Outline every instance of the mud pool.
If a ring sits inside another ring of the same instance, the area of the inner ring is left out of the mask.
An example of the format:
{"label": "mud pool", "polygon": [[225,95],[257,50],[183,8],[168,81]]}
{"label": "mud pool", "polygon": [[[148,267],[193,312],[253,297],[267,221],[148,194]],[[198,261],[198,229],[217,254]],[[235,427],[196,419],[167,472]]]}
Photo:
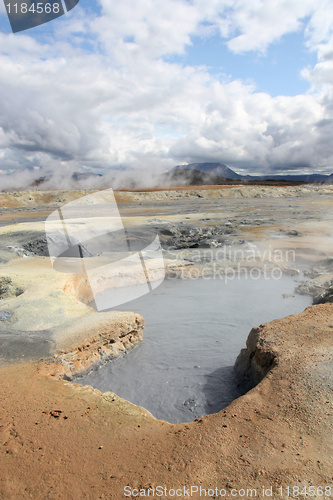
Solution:
{"label": "mud pool", "polygon": [[116,309],[136,311],[145,317],[144,341],[140,345],[120,358],[108,363],[77,380],[78,383],[90,385],[102,391],[111,391],[135,404],[146,408],[156,417],[173,423],[191,421],[198,417],[219,411],[243,393],[238,386],[233,367],[240,350],[245,347],[247,337],[252,327],[271,320],[300,312],[312,302],[310,297],[294,294],[295,279],[285,275],[278,280],[271,279],[247,280],[243,278],[230,280],[226,284],[223,279],[197,280],[167,280],[153,292]]}

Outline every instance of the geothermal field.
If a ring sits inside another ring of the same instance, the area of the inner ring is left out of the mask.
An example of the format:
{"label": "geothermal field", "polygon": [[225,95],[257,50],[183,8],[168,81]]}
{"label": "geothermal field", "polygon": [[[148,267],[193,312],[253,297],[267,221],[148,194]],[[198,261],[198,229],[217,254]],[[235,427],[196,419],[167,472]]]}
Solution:
{"label": "geothermal field", "polygon": [[333,287],[333,186],[309,185],[296,186],[207,186],[145,191],[27,191],[0,193],[0,373],[1,377],[0,450],[0,498],[68,499],[129,498],[249,498],[332,497],[333,487]]}

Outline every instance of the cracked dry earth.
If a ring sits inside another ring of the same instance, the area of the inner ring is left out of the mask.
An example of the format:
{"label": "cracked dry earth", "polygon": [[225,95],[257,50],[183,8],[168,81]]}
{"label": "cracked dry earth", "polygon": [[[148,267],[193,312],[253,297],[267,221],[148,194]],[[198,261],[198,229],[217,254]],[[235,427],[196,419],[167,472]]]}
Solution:
{"label": "cracked dry earth", "polygon": [[[0,437],[0,499],[121,499],[129,491],[127,498],[175,498],[171,489],[183,488],[178,498],[205,498],[195,488],[210,489],[210,498],[305,498],[305,493],[313,498],[332,498],[333,484],[333,371],[333,303],[324,303],[309,307],[303,313],[254,327],[248,337],[247,346],[238,357],[236,367],[239,376],[250,390],[218,413],[184,424],[172,424],[154,419],[147,411],[120,398],[112,392],[105,393],[61,378],[80,368],[88,360],[95,360],[100,342],[108,338],[122,350],[116,336],[125,338],[122,324],[127,324],[129,344],[136,336],[140,337],[141,319],[132,313],[95,315],[74,296],[78,289],[63,276],[54,278],[43,257],[13,255],[10,261],[7,251],[2,249],[2,267],[13,280],[13,292],[6,300],[5,305],[20,304],[12,323],[11,319],[2,321],[0,326],[15,334],[15,321],[27,328],[43,328],[36,303],[30,318],[29,314],[34,292],[36,301],[41,301],[42,292],[57,302],[67,296],[70,303],[65,316],[52,309],[47,321],[58,321],[52,336],[56,357],[28,362],[4,360],[0,369],[1,388]],[[279,205],[283,214],[289,204],[301,211],[304,206],[310,213],[297,225],[297,215],[261,225],[245,225],[243,230],[236,228],[235,239],[250,235],[265,238],[282,228],[286,231],[297,230],[299,234],[278,239],[281,245],[296,245],[302,258],[312,248],[310,259],[329,258],[331,245],[327,238],[331,200],[282,199],[280,203],[274,198],[262,203],[252,200],[242,205],[228,203],[229,215],[223,215],[223,221],[247,206]],[[182,197],[179,205],[174,207],[173,222],[189,216],[192,222],[207,217],[208,207],[217,219],[222,218],[222,207],[214,213],[214,204],[208,196],[199,209],[195,203],[189,205]],[[146,218],[153,216],[155,199],[152,204],[140,207]],[[134,204],[127,208],[135,224],[137,217]],[[8,244],[10,230],[6,226],[2,235]],[[29,268],[37,270],[41,262],[35,283]],[[23,284],[24,293],[16,296],[14,292]],[[156,494],[158,486],[166,488],[160,496]],[[319,213],[325,214],[325,220],[320,220]],[[38,288],[37,278],[42,284],[42,290]]]}

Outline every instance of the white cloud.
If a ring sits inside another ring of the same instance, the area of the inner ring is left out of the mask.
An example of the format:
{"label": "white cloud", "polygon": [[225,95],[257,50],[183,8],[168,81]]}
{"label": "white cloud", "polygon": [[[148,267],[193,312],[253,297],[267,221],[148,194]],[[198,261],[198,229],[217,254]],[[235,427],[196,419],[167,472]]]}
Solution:
{"label": "white cloud", "polygon": [[[85,16],[79,7],[73,24],[65,17],[53,22],[56,30],[54,38],[42,43],[33,38],[33,31],[17,35],[0,33],[2,105],[0,145],[5,152],[2,159],[2,169],[11,169],[41,167],[43,173],[53,169],[61,175],[86,166],[102,170],[114,165],[131,165],[142,169],[145,164],[163,170],[177,162],[214,159],[226,162],[232,167],[255,169],[293,167],[306,164],[328,171],[333,168],[332,134],[333,114],[332,82],[333,78],[333,9],[328,1],[319,7],[314,0],[279,1],[275,0],[197,0],[193,2],[170,0],[161,3],[154,0],[123,1],[115,5],[106,0],[100,0],[102,14]],[[231,51],[240,52],[252,50],[264,52],[269,45],[287,33],[304,28],[309,49],[317,51],[319,60],[315,67],[304,69],[303,74],[313,86],[307,95],[292,97],[271,97],[238,80],[226,82],[220,81],[201,67],[183,67],[164,56],[184,53],[194,34],[219,30],[226,40]]]}
{"label": "white cloud", "polygon": [[134,3],[130,0],[124,0],[115,5],[106,0],[100,0],[102,11],[102,16],[98,18],[92,23],[91,28],[102,42],[104,50],[113,55],[116,61],[125,64],[137,57],[154,58],[169,54],[183,53],[186,45],[190,43],[190,35],[195,29],[200,20],[198,11],[191,3],[184,0],[170,0],[163,2],[152,0],[138,0]]}
{"label": "white cloud", "polygon": [[314,0],[295,0],[291,1],[283,0],[253,0],[249,2],[246,0],[237,0],[234,5],[231,15],[232,22],[231,35],[233,35],[232,31],[238,33],[228,41],[228,47],[235,52],[245,52],[254,50],[264,52],[271,43],[279,39],[285,34],[297,31],[302,28],[302,20],[307,16],[311,15],[316,8]]}
{"label": "white cloud", "polygon": [[333,28],[333,5],[331,1],[326,0],[322,2],[317,3],[310,18],[306,29],[306,33],[309,40],[309,46],[313,48],[318,48],[321,44],[326,43],[332,42]]}

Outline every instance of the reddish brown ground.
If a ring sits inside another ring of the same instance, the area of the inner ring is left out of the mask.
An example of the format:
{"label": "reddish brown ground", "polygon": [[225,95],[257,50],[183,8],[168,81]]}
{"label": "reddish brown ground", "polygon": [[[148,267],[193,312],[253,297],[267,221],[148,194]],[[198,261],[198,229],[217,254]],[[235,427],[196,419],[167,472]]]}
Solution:
{"label": "reddish brown ground", "polygon": [[[274,498],[288,498],[287,494],[280,496],[278,488],[282,486],[326,486],[333,483],[332,394],[329,387],[332,381],[333,337],[333,305],[327,304],[310,307],[300,315],[274,321],[252,331],[248,348],[258,364],[268,355],[275,357],[275,366],[258,386],[218,414],[205,417],[194,423],[172,425],[152,418],[147,412],[127,403],[111,393],[102,394],[95,390],[59,380],[51,380],[39,374],[39,366],[34,364],[12,365],[1,369],[0,468],[0,499],[74,499],[123,498],[124,486],[147,488],[162,485],[167,487],[196,486],[225,488],[229,494],[232,488],[257,488],[259,499],[262,487],[273,486]],[[320,495],[315,498],[330,498]]]}

